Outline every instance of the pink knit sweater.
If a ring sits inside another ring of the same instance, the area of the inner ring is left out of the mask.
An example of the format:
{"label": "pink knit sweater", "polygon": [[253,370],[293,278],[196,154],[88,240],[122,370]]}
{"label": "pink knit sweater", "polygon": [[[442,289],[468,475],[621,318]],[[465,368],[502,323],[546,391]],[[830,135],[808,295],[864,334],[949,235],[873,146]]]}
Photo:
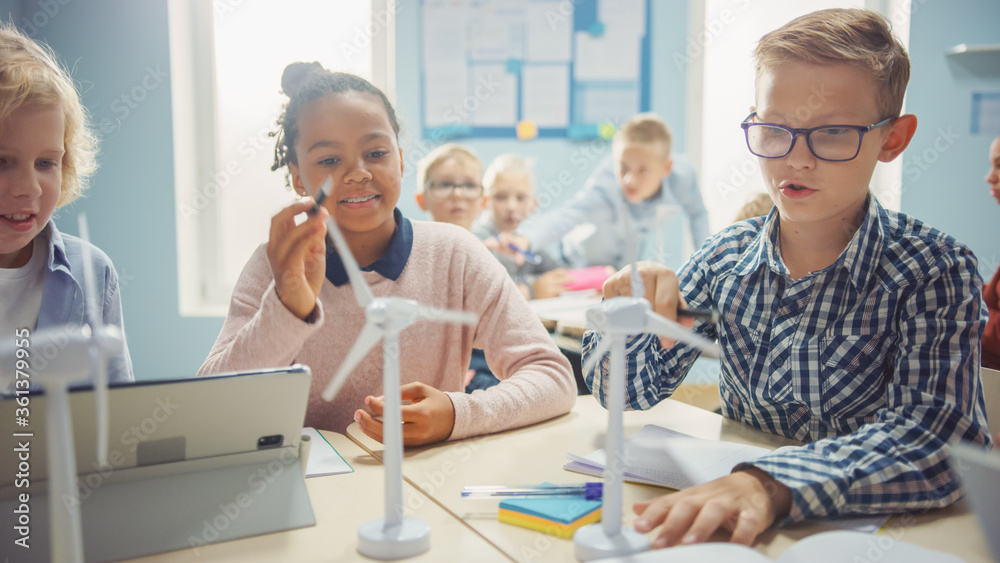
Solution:
{"label": "pink knit sweater", "polygon": [[[408,261],[396,282],[370,271],[362,273],[375,296],[403,296],[434,307],[474,311],[480,317],[476,327],[418,321],[399,334],[401,384],[420,381],[448,393],[456,411],[452,440],[524,426],[568,412],[574,404],[576,389],[571,369],[498,261],[485,248],[471,233],[449,224],[413,221],[413,246]],[[349,283],[337,288],[326,279],[320,295],[316,322],[306,323],[287,310],[276,295],[272,273],[263,244],[250,258],[234,289],[230,309],[219,337],[199,373],[204,374],[279,366],[300,363],[310,366],[313,375],[305,425],[343,433],[366,396],[382,394],[382,343],[367,354],[331,403],[322,400],[321,393],[356,340],[365,321]],[[464,394],[464,380],[473,347],[484,349],[487,363],[502,383],[485,390]]]}

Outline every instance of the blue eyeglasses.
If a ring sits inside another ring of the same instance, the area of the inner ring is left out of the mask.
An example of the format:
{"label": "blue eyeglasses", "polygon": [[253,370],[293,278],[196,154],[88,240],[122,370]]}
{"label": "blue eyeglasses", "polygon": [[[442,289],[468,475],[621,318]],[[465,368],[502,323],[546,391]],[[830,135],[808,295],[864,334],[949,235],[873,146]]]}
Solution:
{"label": "blue eyeglasses", "polygon": [[806,129],[792,128],[778,124],[751,121],[758,115],[754,111],[740,124],[745,133],[748,148],[755,156],[772,159],[785,157],[792,151],[797,135],[804,135],[808,146],[813,155],[820,160],[835,162],[852,161],[859,153],[864,134],[891,122],[896,117],[890,117],[869,126],[843,125],[828,125]]}

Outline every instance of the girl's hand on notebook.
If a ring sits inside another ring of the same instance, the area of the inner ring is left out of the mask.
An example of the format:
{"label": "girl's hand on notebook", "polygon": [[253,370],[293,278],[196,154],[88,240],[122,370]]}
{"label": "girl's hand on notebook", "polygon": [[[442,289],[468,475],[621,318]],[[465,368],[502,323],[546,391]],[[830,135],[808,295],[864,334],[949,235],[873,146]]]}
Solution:
{"label": "girl's hand on notebook", "polygon": [[280,211],[272,218],[267,249],[267,255],[274,276],[277,295],[284,305],[299,318],[304,319],[314,310],[325,276],[326,228],[325,221],[329,214],[322,206],[319,213],[307,215],[307,219],[296,226],[295,217],[312,209],[312,202],[300,202],[291,205]]}
{"label": "girl's hand on notebook", "polygon": [[787,515],[791,502],[791,491],[762,470],[751,468],[743,471],[738,471],[710,482],[633,505],[633,510],[639,517],[634,524],[637,531],[647,533],[662,524],[660,532],[652,546],[657,549],[676,545],[706,542],[720,527],[732,531],[730,542],[749,545],[778,518]]}
{"label": "girl's hand on notebook", "polygon": [[[411,403],[402,405],[403,442],[407,447],[435,443],[445,440],[451,435],[455,420],[455,410],[450,398],[443,392],[433,387],[420,382],[415,382],[401,386],[401,399]],[[354,416],[364,434],[382,443],[383,429],[382,422],[363,410],[358,410]],[[364,404],[377,416],[382,416],[385,402],[379,397],[367,396]]]}
{"label": "girl's hand on notebook", "polygon": [[[686,307],[686,303],[680,293],[678,280],[675,273],[661,264],[654,262],[636,262],[634,266],[638,268],[644,287],[645,293],[644,297],[651,305],[654,312],[666,318],[679,323],[689,329],[693,328],[694,320],[689,318],[678,320],[677,312],[679,308]],[[633,265],[629,265],[613,275],[603,285],[603,295],[605,299],[621,296],[631,296],[631,270]],[[676,343],[671,339],[660,337],[660,343],[663,348],[671,348]]]}

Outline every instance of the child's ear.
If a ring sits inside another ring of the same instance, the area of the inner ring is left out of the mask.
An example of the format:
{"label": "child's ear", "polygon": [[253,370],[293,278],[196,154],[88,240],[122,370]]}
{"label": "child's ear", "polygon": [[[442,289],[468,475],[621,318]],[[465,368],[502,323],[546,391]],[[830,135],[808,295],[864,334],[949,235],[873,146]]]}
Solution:
{"label": "child's ear", "polygon": [[486,195],[483,196],[481,211],[487,209],[490,198],[490,196]]}
{"label": "child's ear", "polygon": [[915,133],[917,126],[917,119],[915,115],[911,114],[905,114],[895,119],[889,126],[890,130],[886,137],[880,150],[878,159],[883,162],[889,162],[893,160],[907,147]]}
{"label": "child's ear", "polygon": [[402,149],[400,147],[399,151],[400,163],[400,176],[401,178],[404,174],[404,161],[402,153]]}
{"label": "child's ear", "polygon": [[673,158],[667,158],[663,169],[662,178],[667,178],[670,174],[672,170],[673,162]]}
{"label": "child's ear", "polygon": [[425,204],[425,195],[422,191],[415,194],[415,198],[418,205],[423,211],[427,211],[427,208]]}
{"label": "child's ear", "polygon": [[292,186],[297,195],[301,197],[306,197],[308,194],[296,163],[288,162],[287,166],[288,166],[292,182]]}

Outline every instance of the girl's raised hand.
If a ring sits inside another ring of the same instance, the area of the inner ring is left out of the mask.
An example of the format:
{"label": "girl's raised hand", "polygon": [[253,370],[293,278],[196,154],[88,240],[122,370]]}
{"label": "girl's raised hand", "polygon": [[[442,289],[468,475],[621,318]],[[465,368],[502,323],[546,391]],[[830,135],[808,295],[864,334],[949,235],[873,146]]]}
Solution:
{"label": "girl's raised hand", "polygon": [[330,213],[320,206],[319,213],[309,214],[306,220],[299,225],[295,225],[295,216],[313,209],[313,203],[308,201],[295,203],[283,209],[272,218],[267,249],[267,255],[274,276],[277,295],[287,309],[301,319],[307,318],[314,310],[325,277],[326,229],[325,222]]}

